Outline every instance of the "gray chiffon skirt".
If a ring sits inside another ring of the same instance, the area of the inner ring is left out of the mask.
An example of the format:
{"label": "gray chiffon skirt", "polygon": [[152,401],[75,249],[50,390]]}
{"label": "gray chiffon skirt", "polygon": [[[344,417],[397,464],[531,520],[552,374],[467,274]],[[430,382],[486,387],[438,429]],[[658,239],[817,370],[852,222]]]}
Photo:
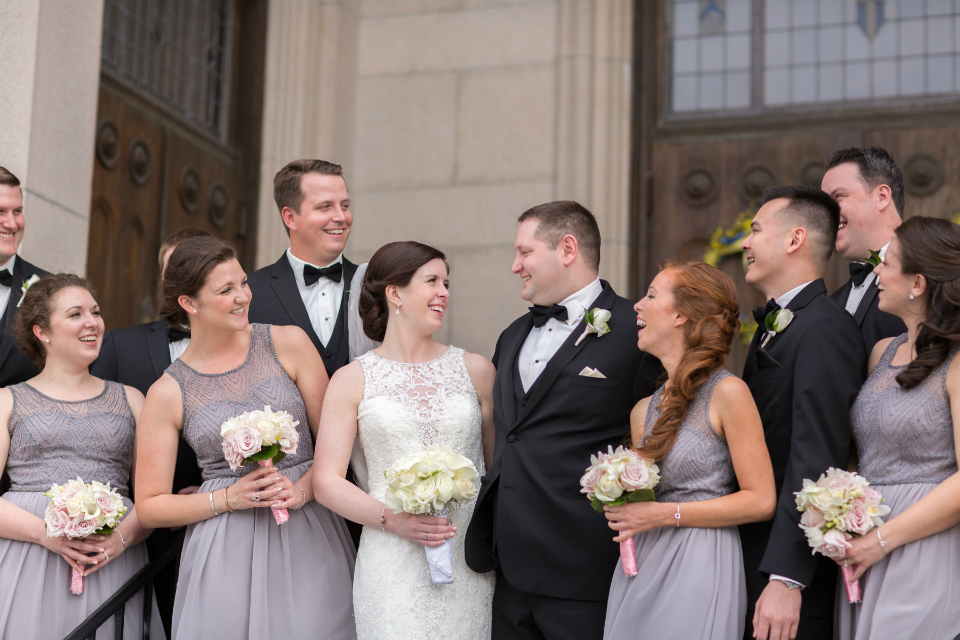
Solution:
{"label": "gray chiffon skirt", "polygon": [[699,528],[659,528],[634,536],[638,574],[634,577],[625,576],[620,562],[614,572],[608,603],[604,634],[604,640],[739,640],[743,635],[747,600],[740,539],[736,527],[715,529]]}
{"label": "gray chiffon skirt", "polygon": [[[63,638],[80,624],[148,562],[147,552],[143,544],[133,545],[101,569],[84,578],[84,590],[79,596],[70,591],[72,570],[64,559],[38,544],[0,538],[0,637],[4,640],[49,640]],[[143,614],[143,597],[141,592],[125,604],[123,638],[130,640],[139,640]],[[42,518],[50,499],[39,492],[8,492],[2,497],[13,504]],[[164,638],[164,631],[154,600],[152,615],[151,637]],[[113,616],[98,630],[97,640],[112,640],[115,636],[114,619]],[[128,509],[132,507],[132,502],[125,498]]]}
{"label": "gray chiffon skirt", "polygon": [[[175,640],[209,638],[298,640],[302,638],[353,640],[356,636],[352,599],[352,576],[356,554],[344,520],[312,500],[301,509],[289,510],[289,522],[277,526],[270,508],[257,508],[227,513],[190,526],[185,540],[174,607],[172,635]],[[205,480],[199,492],[218,490],[234,484],[235,478]],[[279,471],[295,481],[308,471],[312,461]]]}
{"label": "gray chiffon skirt", "polygon": [[[842,580],[837,590],[836,625],[836,639],[845,640],[952,640],[960,634],[960,524],[940,533],[918,540],[895,549],[876,564],[870,567],[861,578],[862,602],[854,605],[848,602]],[[875,486],[891,509],[887,521],[903,512],[935,488],[935,483]]]}

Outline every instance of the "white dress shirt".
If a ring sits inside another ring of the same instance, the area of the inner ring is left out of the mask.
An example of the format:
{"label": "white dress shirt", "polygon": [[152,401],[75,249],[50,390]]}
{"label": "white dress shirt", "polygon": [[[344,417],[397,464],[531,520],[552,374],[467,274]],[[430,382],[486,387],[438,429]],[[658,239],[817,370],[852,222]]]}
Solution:
{"label": "white dress shirt", "polygon": [[[0,284],[0,319],[3,318],[9,302],[11,294],[11,288]],[[0,266],[0,270],[8,270],[11,275],[14,273],[14,267],[17,255],[15,253],[10,259]]]}
{"label": "white dress shirt", "polygon": [[[859,306],[868,288],[876,280],[876,273],[869,273],[860,286],[854,286],[851,281],[851,289],[845,307],[848,312],[852,315],[856,314]],[[882,260],[883,259],[889,243],[878,252]]]}
{"label": "white dress shirt", "polygon": [[532,328],[520,350],[518,357],[518,366],[524,391],[528,392],[543,371],[550,360],[573,331],[602,291],[602,286],[598,278],[582,289],[562,301],[559,305],[567,308],[568,319],[563,323],[552,317],[541,327]]}
{"label": "white dress shirt", "polygon": [[[288,249],[286,254],[295,276],[299,292],[310,319],[311,325],[323,345],[327,345],[331,339],[339,313],[344,287],[345,274],[337,284],[328,278],[321,277],[311,286],[305,285],[303,269],[308,263],[298,258]],[[311,265],[318,268],[328,267],[344,260],[342,254],[328,265]]]}
{"label": "white dress shirt", "polygon": [[187,348],[190,342],[190,338],[188,337],[178,341],[169,341],[169,351],[171,364],[181,357]]}

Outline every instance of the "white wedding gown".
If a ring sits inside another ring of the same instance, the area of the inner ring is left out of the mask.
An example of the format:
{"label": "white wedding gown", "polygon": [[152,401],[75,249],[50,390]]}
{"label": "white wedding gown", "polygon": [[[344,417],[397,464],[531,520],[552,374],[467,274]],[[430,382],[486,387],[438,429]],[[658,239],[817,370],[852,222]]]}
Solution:
{"label": "white wedding gown", "polygon": [[[364,527],[358,551],[353,590],[358,640],[409,640],[413,638],[488,640],[491,634],[494,573],[476,574],[465,564],[464,539],[476,502],[450,508],[450,522],[459,529],[453,539],[453,584],[433,584],[423,546],[372,526]],[[364,394],[358,409],[359,450],[354,451],[353,461],[362,487],[374,498],[383,501],[386,485],[384,471],[400,458],[435,444],[448,447],[473,461],[481,475],[485,472],[481,444],[481,415],[477,395],[466,368],[463,350],[452,346],[438,358],[418,365],[388,361],[371,351],[357,358],[364,372]]]}

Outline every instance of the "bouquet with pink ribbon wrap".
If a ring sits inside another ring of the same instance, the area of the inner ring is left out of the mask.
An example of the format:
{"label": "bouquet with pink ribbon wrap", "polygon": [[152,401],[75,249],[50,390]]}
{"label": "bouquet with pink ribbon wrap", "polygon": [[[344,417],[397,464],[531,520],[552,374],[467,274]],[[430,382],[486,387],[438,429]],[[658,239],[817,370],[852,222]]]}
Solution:
{"label": "bouquet with pink ribbon wrap", "polygon": [[[659,481],[659,469],[657,465],[642,457],[635,450],[621,446],[615,450],[609,445],[607,453],[600,452],[595,456],[591,456],[591,464],[580,481],[582,487],[581,492],[586,494],[597,513],[604,514],[604,505],[617,506],[629,503],[651,501],[655,500],[654,488]],[[637,576],[637,570],[633,537],[620,543],[620,553],[623,570],[626,576]]]}
{"label": "bouquet with pink ribbon wrap", "polygon": [[[804,478],[802,491],[795,492],[797,508],[803,513],[800,524],[814,553],[818,553],[831,558],[841,558],[851,546],[849,540],[866,534],[883,523],[882,517],[890,513],[890,508],[882,504],[882,495],[870,487],[868,481],[857,473],[831,468],[815,482]],[[861,592],[859,580],[850,583],[850,578],[856,569],[855,565],[845,565],[841,566],[849,603],[861,602]]]}
{"label": "bouquet with pink ribbon wrap", "polygon": [[[293,420],[292,415],[284,411],[273,412],[270,406],[265,406],[263,411],[257,410],[244,413],[228,420],[221,425],[222,446],[225,458],[234,470],[248,462],[255,461],[261,466],[275,465],[284,459],[286,455],[296,453],[299,441],[299,436],[296,427],[300,422]],[[288,509],[273,509],[274,518],[278,525],[289,521]]]}
{"label": "bouquet with pink ribbon wrap", "polygon": [[[127,510],[119,493],[108,484],[104,485],[98,482],[84,483],[81,477],[61,485],[54,484],[43,496],[51,498],[51,503],[45,508],[44,521],[47,537],[66,536],[70,539],[84,538],[92,534],[105,535],[113,532]],[[83,575],[73,568],[70,591],[79,596],[83,591]]]}

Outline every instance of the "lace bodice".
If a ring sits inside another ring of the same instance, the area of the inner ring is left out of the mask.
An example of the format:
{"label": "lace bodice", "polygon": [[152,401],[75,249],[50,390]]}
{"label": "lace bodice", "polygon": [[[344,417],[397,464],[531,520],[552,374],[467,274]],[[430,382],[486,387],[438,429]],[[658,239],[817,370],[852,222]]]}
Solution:
{"label": "lace bodice", "polygon": [[947,370],[959,350],[955,346],[945,362],[913,389],[902,390],[895,378],[906,366],[893,366],[891,362],[897,350],[908,338],[905,334],[891,341],[879,362],[863,386],[851,410],[851,422],[859,457],[860,473],[873,484],[881,485],[902,484],[938,484],[958,471],[953,425],[946,385]]}
{"label": "lace bodice", "polygon": [[256,469],[256,463],[249,463],[231,471],[223,453],[220,426],[227,420],[247,411],[262,410],[266,404],[276,411],[281,410],[289,412],[298,423],[297,430],[300,438],[297,452],[284,458],[276,467],[281,470],[313,460],[312,438],[303,401],[296,385],[280,364],[270,336],[270,325],[252,324],[253,329],[250,349],[245,362],[235,369],[221,374],[201,374],[178,359],[166,370],[180,385],[183,401],[183,417],[182,436],[195,452],[205,481],[215,478],[241,477]]}
{"label": "lace bodice", "polygon": [[129,497],[129,484],[136,424],[122,384],[106,380],[103,392],[92,399],[77,401],[62,401],[48,397],[26,383],[9,386],[14,399],[8,428],[11,440],[6,469],[11,477],[11,491],[46,492],[54,483],[61,484],[78,476],[86,482],[110,483],[122,496]]}
{"label": "lace bodice", "polygon": [[[696,396],[680,428],[674,445],[666,457],[658,463],[661,479],[655,490],[658,502],[690,502],[710,499],[730,494],[736,490],[736,478],[727,442],[716,433],[709,419],[709,408],[712,394],[717,384],[725,378],[734,375],[721,369],[714,372],[696,392]],[[662,386],[651,398],[644,423],[644,434],[650,433],[660,414],[660,401],[663,390]]]}

